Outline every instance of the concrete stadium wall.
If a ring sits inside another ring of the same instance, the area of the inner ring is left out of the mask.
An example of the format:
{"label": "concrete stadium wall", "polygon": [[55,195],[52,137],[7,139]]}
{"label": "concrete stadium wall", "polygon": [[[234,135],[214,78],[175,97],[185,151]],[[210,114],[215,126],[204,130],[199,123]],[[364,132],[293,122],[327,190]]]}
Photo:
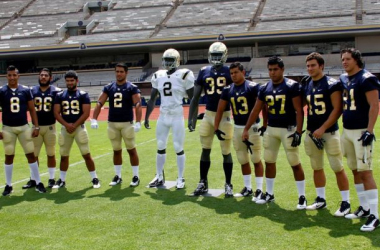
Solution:
{"label": "concrete stadium wall", "polygon": [[357,48],[363,53],[373,53],[375,52],[379,53],[380,51],[379,43],[380,39],[380,35],[378,36],[356,36],[355,40],[356,48]]}

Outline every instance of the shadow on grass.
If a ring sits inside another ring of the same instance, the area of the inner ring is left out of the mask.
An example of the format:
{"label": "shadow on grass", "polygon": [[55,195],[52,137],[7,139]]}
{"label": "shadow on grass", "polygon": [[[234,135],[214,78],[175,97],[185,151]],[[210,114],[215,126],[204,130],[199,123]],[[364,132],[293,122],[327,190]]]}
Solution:
{"label": "shadow on grass", "polygon": [[73,192],[68,191],[65,187],[58,189],[56,192],[49,194],[45,197],[47,200],[51,200],[55,202],[55,204],[62,204],[66,203],[70,201],[76,200],[80,200],[84,198],[85,198],[85,194],[88,190],[92,189],[92,187],[88,187],[81,190],[80,190]]}
{"label": "shadow on grass", "polygon": [[108,198],[112,201],[119,201],[124,199],[127,198],[140,196],[139,194],[135,193],[135,189],[136,188],[127,186],[122,189],[122,187],[121,185],[117,185],[106,189],[104,193],[100,194],[97,194],[88,196],[88,198],[100,197],[104,198]]}

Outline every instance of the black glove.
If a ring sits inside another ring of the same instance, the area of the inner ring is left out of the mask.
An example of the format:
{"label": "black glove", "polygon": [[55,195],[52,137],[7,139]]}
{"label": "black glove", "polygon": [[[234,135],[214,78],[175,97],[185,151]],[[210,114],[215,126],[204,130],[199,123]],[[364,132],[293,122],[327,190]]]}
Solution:
{"label": "black glove", "polygon": [[252,149],[249,147],[251,146],[255,145],[254,144],[250,142],[250,141],[246,139],[246,140],[243,141],[243,142],[247,147],[247,151],[251,153],[249,154],[252,154]]}
{"label": "black glove", "polygon": [[195,129],[192,124],[193,123],[188,123],[188,128],[190,133],[191,132],[195,131]]}
{"label": "black glove", "polygon": [[296,147],[300,145],[301,141],[301,139],[302,135],[305,131],[305,130],[301,132],[303,133],[298,133],[297,131],[292,134],[289,136],[287,137],[289,138],[293,138],[291,145],[292,147]]}
{"label": "black glove", "polygon": [[151,127],[149,125],[149,120],[145,120],[144,123],[145,128],[147,129],[151,129]]}
{"label": "black glove", "polygon": [[260,131],[260,136],[263,136],[266,131],[267,127],[263,126],[259,128],[258,131],[259,133]]}
{"label": "black glove", "polygon": [[197,120],[202,120],[205,114],[206,113],[200,113],[199,115],[198,113]]}
{"label": "black glove", "polygon": [[358,138],[358,141],[362,141],[362,146],[365,147],[371,145],[374,140],[376,140],[375,135],[367,131],[365,131],[361,136],[359,140]]}
{"label": "black glove", "polygon": [[311,134],[313,133],[309,133],[309,136],[312,140],[318,149],[321,150],[323,149],[325,140],[321,138],[320,139],[316,138]]}
{"label": "black glove", "polygon": [[223,141],[226,139],[221,136],[226,134],[222,131],[218,129],[217,130],[216,129],[214,133],[218,138],[219,140]]}

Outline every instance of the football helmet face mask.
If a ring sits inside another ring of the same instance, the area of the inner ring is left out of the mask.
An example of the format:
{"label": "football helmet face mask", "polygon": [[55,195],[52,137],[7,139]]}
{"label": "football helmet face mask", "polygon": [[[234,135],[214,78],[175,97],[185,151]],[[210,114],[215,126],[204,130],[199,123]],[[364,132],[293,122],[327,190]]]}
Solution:
{"label": "football helmet face mask", "polygon": [[178,51],[174,49],[168,49],[163,53],[162,60],[162,66],[167,70],[171,70],[179,67],[180,63],[180,55]]}
{"label": "football helmet face mask", "polygon": [[228,54],[227,56],[228,51],[226,46],[222,43],[220,42],[216,42],[212,44],[209,49],[208,56],[209,63],[215,66],[222,65],[227,61]]}

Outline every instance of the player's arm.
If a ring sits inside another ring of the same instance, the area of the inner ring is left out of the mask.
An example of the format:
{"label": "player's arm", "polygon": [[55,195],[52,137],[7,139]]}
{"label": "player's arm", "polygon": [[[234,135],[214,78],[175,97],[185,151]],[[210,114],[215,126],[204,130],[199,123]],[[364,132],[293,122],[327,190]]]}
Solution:
{"label": "player's arm", "polygon": [[218,105],[217,111],[214,122],[214,131],[219,130],[219,125],[223,115],[223,113],[229,103],[226,100],[220,99]]}
{"label": "player's arm", "polygon": [[370,107],[369,110],[369,119],[368,123],[367,130],[369,133],[373,134],[374,125],[375,125],[378,115],[379,111],[378,90],[372,90],[365,93],[367,101]]}
{"label": "player's arm", "polygon": [[321,126],[320,128],[319,128],[313,132],[313,136],[318,139],[322,138],[322,137],[326,130],[332,126],[339,118],[342,113],[343,109],[342,91],[334,91],[330,96],[331,101],[332,103],[333,109],[328,118]]}
{"label": "player's arm", "polygon": [[260,131],[260,136],[264,136],[264,134],[267,128],[268,120],[268,108],[266,104],[264,105],[263,106],[261,112],[262,113],[263,121],[262,125],[258,130],[259,133]]}
{"label": "player's arm", "polygon": [[264,102],[259,99],[257,99],[254,107],[251,112],[244,129],[242,136],[242,140],[244,141],[249,139],[249,135],[248,132],[252,125],[254,124],[258,117],[260,112],[265,104]]}
{"label": "player's arm", "polygon": [[92,119],[97,120],[98,117],[101,111],[101,109],[107,100],[109,95],[104,92],[102,92],[99,97],[95,108],[92,116]]}
{"label": "player's arm", "polygon": [[139,93],[132,95],[132,101],[135,107],[135,110],[136,122],[140,123],[141,122],[142,114],[142,112],[141,97],[140,93]]}
{"label": "player's arm", "polygon": [[61,124],[66,128],[68,127],[69,123],[66,122],[61,115],[61,105],[58,103],[57,102],[54,106],[54,115],[57,121]]}
{"label": "player's arm", "polygon": [[190,131],[194,131],[196,126],[198,111],[199,101],[203,88],[201,85],[195,84],[194,89],[193,97],[191,99],[189,111],[188,124],[189,129]]}
{"label": "player's arm", "polygon": [[303,124],[304,114],[302,106],[302,103],[301,96],[295,96],[297,97],[293,97],[292,100],[293,106],[296,112],[296,120],[297,132],[300,134],[302,134]]}
{"label": "player's arm", "polygon": [[90,114],[91,104],[82,104],[82,109],[83,113],[82,114],[78,119],[73,125],[73,126],[75,129],[85,122],[88,118]]}
{"label": "player's arm", "polygon": [[39,128],[37,114],[35,109],[34,102],[33,100],[29,100],[27,103],[29,112],[32,120],[33,126],[34,124],[34,129],[32,133],[32,137],[37,137],[39,134]]}
{"label": "player's arm", "polygon": [[152,87],[151,94],[149,101],[148,100],[146,111],[144,124],[145,128],[150,129],[149,122],[149,117],[153,110],[155,106],[155,103],[159,93],[157,89]]}

